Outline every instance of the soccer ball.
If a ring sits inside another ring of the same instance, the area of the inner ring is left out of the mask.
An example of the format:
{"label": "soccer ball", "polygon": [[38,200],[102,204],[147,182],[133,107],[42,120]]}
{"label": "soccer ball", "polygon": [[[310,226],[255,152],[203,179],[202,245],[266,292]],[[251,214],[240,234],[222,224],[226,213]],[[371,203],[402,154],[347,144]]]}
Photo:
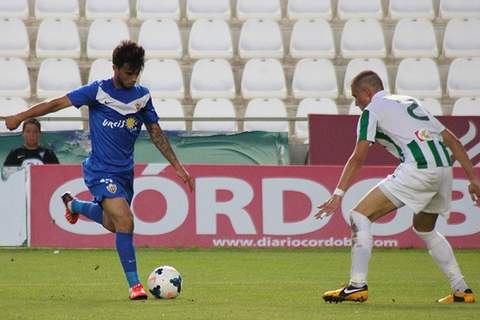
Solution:
{"label": "soccer ball", "polygon": [[161,299],[171,299],[176,297],[180,294],[182,286],[182,278],[179,272],[174,268],[170,266],[160,266],[153,270],[150,274],[148,278],[147,283],[149,290],[154,297]]}

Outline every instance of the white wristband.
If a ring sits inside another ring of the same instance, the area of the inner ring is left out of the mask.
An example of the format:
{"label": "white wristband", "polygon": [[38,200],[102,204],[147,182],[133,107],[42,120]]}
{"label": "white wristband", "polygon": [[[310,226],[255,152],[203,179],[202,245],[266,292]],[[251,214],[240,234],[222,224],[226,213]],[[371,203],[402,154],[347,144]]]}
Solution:
{"label": "white wristband", "polygon": [[345,193],[346,192],[338,188],[337,187],[333,193],[333,195],[336,195],[340,197],[343,197]]}

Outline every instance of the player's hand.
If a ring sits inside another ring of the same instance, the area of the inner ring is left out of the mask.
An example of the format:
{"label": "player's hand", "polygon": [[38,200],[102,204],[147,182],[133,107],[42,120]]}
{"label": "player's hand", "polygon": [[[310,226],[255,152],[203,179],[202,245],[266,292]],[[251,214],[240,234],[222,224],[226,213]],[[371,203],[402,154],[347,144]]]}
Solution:
{"label": "player's hand", "polygon": [[315,218],[318,219],[322,219],[325,217],[329,216],[335,212],[340,206],[342,197],[341,197],[337,195],[332,195],[326,202],[318,206],[319,211],[315,214]]}
{"label": "player's hand", "polygon": [[7,128],[12,131],[13,130],[15,130],[20,125],[21,121],[18,116],[14,115],[12,116],[10,116],[6,117],[5,122]]}
{"label": "player's hand", "polygon": [[182,179],[183,182],[187,184],[191,192],[195,191],[194,190],[194,185],[192,177],[190,175],[186,169],[182,166],[176,170],[178,176]]}
{"label": "player's hand", "polygon": [[472,180],[474,181],[471,181],[469,186],[468,189],[472,200],[475,204],[476,206],[480,206],[480,181],[476,180]]}

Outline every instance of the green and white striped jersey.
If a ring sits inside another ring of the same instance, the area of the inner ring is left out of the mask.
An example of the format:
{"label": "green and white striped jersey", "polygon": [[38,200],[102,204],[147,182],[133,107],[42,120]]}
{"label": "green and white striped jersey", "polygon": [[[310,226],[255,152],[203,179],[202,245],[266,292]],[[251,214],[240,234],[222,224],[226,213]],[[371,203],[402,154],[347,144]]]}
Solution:
{"label": "green and white striped jersey", "polygon": [[380,91],[375,94],[370,103],[362,112],[357,127],[357,135],[358,141],[365,140],[379,143],[402,162],[407,163],[415,163],[418,169],[432,167],[445,167],[453,165],[450,154],[442,140],[441,133],[445,128],[440,122],[425,109],[413,97],[392,95],[385,91]]}

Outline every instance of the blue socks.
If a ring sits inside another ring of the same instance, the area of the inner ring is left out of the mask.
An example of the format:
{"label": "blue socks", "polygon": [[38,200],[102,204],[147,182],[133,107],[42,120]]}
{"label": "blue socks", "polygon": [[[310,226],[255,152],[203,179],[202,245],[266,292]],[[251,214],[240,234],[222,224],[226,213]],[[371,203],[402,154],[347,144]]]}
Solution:
{"label": "blue socks", "polygon": [[75,213],[81,214],[96,222],[100,224],[103,224],[103,209],[98,203],[89,201],[83,201],[76,199],[74,199],[71,203],[72,212]]}
{"label": "blue socks", "polygon": [[117,251],[129,285],[131,287],[140,282],[138,278],[137,268],[136,264],[135,251],[133,244],[133,234],[127,233],[116,232],[116,245]]}

